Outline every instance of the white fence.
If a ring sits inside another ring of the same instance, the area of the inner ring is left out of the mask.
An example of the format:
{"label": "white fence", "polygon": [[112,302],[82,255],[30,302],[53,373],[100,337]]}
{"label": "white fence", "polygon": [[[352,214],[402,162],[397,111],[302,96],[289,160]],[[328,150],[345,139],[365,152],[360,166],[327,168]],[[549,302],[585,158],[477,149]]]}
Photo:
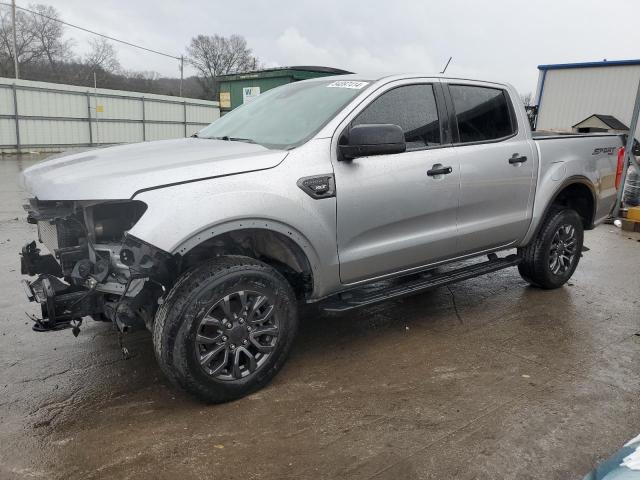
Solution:
{"label": "white fence", "polygon": [[188,136],[220,117],[218,102],[124,91],[92,88],[5,78],[0,78],[0,154],[24,151],[53,151],[76,147],[84,147],[184,137]]}

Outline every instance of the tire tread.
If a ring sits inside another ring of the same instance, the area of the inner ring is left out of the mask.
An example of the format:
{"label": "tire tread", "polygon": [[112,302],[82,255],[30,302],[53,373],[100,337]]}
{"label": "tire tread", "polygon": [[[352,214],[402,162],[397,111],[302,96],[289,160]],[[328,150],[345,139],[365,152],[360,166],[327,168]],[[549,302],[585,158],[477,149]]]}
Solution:
{"label": "tire tread", "polygon": [[578,247],[581,251],[583,238],[582,235],[582,225],[580,217],[575,210],[558,206],[551,209],[547,214],[540,229],[537,234],[528,245],[517,250],[523,261],[518,266],[519,273],[523,279],[532,285],[544,289],[551,289],[558,288],[564,284],[571,276],[577,267],[578,261],[571,273],[564,281],[560,282],[551,279],[549,275],[548,266],[545,260],[546,248],[546,243],[549,238],[555,231],[560,219],[570,217],[575,222],[580,230]]}
{"label": "tire tread", "polygon": [[[281,365],[276,365],[261,379],[253,388],[245,388],[242,395],[231,394],[220,387],[219,392],[212,392],[211,386],[204,386],[190,373],[187,361],[177,340],[183,321],[184,314],[188,312],[193,293],[213,281],[221,281],[227,276],[244,272],[251,273],[261,272],[270,276],[284,289],[284,293],[295,311],[295,296],[291,287],[281,274],[267,264],[249,257],[231,255],[217,257],[189,270],[182,275],[170,291],[156,314],[153,332],[153,340],[155,355],[162,371],[171,383],[208,402],[219,403],[232,400],[263,387],[275,374]],[[285,332],[287,337],[281,364],[287,355],[296,332],[297,320],[296,316],[293,331]]]}

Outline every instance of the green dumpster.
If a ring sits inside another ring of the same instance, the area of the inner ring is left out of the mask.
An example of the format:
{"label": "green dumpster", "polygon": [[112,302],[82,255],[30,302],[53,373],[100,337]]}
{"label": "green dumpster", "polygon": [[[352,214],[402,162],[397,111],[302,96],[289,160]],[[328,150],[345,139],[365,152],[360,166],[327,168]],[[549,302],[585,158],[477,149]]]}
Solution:
{"label": "green dumpster", "polygon": [[251,100],[261,93],[273,88],[292,82],[325,76],[348,74],[352,72],[334,68],[317,66],[292,66],[267,69],[250,72],[226,75],[218,77],[220,96],[220,111],[222,115]]}

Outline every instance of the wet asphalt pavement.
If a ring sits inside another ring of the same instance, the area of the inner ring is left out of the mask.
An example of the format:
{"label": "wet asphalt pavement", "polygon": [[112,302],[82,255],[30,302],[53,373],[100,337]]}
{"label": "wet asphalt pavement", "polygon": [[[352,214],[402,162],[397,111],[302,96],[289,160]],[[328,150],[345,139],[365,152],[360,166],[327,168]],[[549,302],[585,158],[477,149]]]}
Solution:
{"label": "wet asphalt pavement", "polygon": [[18,171],[44,157],[40,156],[0,157],[0,478],[93,479],[253,479],[262,478],[453,479],[578,479],[640,431],[640,236],[604,225],[586,235],[587,252],[570,284],[554,292],[529,288],[513,268],[414,297],[347,314],[331,315],[304,310],[299,338],[286,366],[269,387],[244,399],[224,405],[206,406],[171,387],[163,378],[154,360],[150,334],[140,331],[124,337],[132,358],[123,359],[112,326],[88,320],[77,339],[68,331],[44,334],[32,332],[25,312],[38,312],[23,294],[17,254],[23,244],[35,238],[35,228],[25,223],[21,205],[24,195],[17,184]]}

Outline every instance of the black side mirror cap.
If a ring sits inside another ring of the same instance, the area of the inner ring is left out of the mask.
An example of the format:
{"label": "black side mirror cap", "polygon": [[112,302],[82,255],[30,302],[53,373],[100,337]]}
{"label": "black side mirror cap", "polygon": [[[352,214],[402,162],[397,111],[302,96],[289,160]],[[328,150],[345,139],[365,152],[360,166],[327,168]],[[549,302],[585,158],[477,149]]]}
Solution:
{"label": "black side mirror cap", "polygon": [[364,124],[354,126],[350,131],[348,135],[348,144],[338,146],[343,160],[350,160],[358,157],[402,153],[406,151],[406,144],[403,131],[400,126],[392,124]]}

